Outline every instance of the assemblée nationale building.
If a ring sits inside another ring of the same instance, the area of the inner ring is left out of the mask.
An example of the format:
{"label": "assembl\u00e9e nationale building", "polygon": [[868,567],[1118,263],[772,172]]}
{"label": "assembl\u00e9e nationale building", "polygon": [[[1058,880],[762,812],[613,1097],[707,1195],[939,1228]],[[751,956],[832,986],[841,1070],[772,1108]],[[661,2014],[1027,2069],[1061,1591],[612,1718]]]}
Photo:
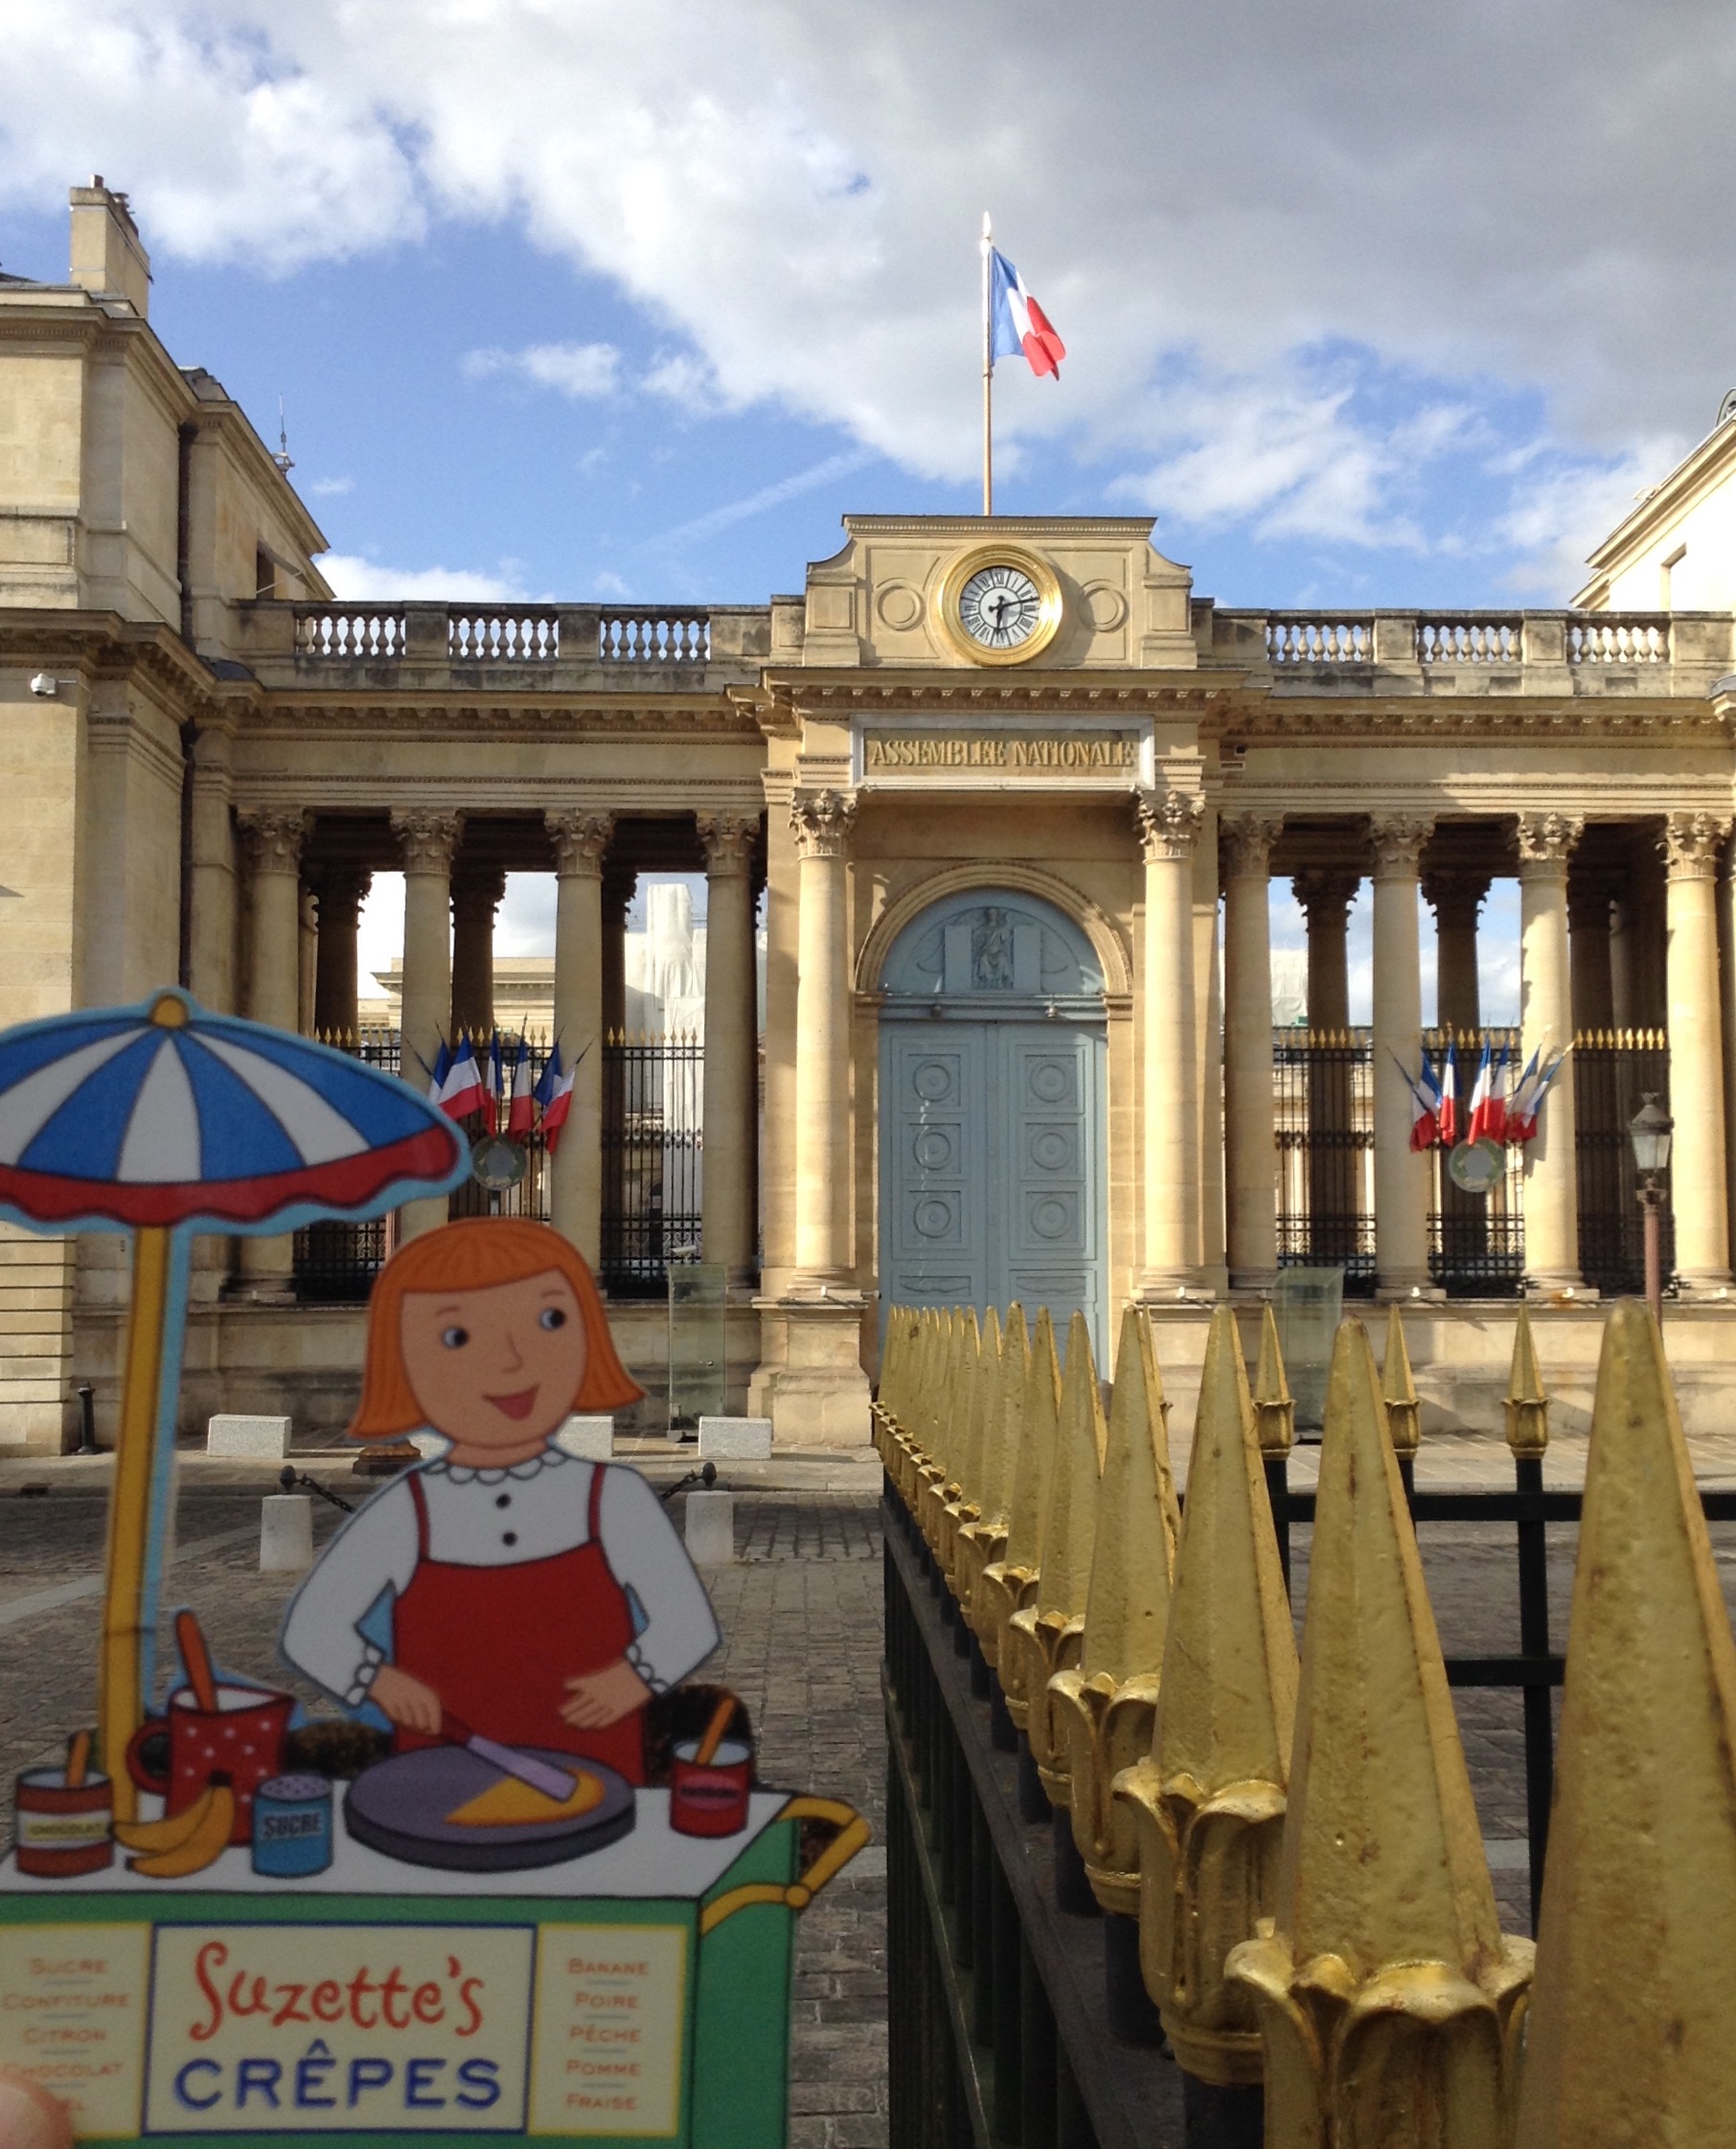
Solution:
{"label": "assembl\u00e9e nationale building", "polygon": [[[373,874],[406,877],[398,1019],[406,1073],[496,1019],[491,931],[509,873],[558,877],[551,1028],[582,1054],[565,1137],[509,1198],[564,1230],[602,1270],[623,1353],[663,1408],[669,1268],[698,1258],[726,1279],[728,1383],[792,1447],[864,1441],[883,1310],[899,1302],[1084,1309],[1100,1346],[1130,1298],[1152,1307],[1166,1381],[1186,1420],[1209,1306],[1226,1295],[1255,1311],[1285,1266],[1342,1269],[1349,1293],[1404,1300],[1419,1386],[1448,1423],[1496,1423],[1517,1306],[1530,1298],[1549,1381],[1571,1413],[1588,1402],[1603,1295],[1635,1287],[1639,1221],[1626,1125],[1648,1091],[1675,1119],[1666,1234],[1670,1345],[1691,1427],[1736,1363],[1731,1262],[1736,423],[1719,425],[1607,540],[1571,609],[1469,612],[1222,609],[1133,518],[855,516],[798,593],[748,607],[336,602],[315,564],[326,538],[222,384],[168,352],[148,322],[148,264],[125,199],[98,183],[73,191],[67,280],[0,279],[0,1024],[142,996],[178,980],[202,1002],[363,1046],[355,919]],[[304,1432],[341,1426],[354,1384],[374,1236],[200,1243],[183,1409],[287,1410]],[[126,1270],[116,1246],[7,1231],[0,1245],[0,1449],[57,1451],[73,1435],[83,1380],[111,1436]],[[1406,1070],[1453,1035],[1466,1083],[1486,1037],[1477,1001],[1479,910],[1499,877],[1520,889],[1523,1022],[1496,1050],[1575,1047],[1539,1132],[1484,1194],[1453,1185],[1439,1152],[1412,1152]],[[623,925],[638,876],[706,876],[703,1045],[682,1062],[624,1032]],[[1291,881],[1309,921],[1306,1020],[1274,1029],[1268,889]],[[1346,914],[1372,882],[1373,1025],[1350,1025]],[[1423,1031],[1424,934],[1436,935],[1439,1033]]]}

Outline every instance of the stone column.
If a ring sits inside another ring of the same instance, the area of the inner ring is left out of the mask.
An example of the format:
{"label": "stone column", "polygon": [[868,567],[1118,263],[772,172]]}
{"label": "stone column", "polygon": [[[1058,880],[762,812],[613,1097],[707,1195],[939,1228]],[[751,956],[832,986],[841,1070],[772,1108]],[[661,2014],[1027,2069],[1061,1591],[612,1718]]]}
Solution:
{"label": "stone column", "polygon": [[188,923],[189,989],[201,1004],[216,1013],[233,1013],[238,1003],[236,970],[238,890],[231,802],[231,732],[221,724],[201,725],[194,740],[191,822],[190,916]]}
{"label": "stone column", "polygon": [[[1536,1050],[1552,1054],[1570,1046],[1573,1034],[1567,901],[1568,859],[1584,827],[1583,817],[1529,812],[1516,817],[1521,921],[1521,1067]],[[1536,1137],[1526,1148],[1522,1194],[1527,1288],[1542,1293],[1583,1288],[1579,1258],[1575,1072],[1570,1060],[1546,1098]]]}
{"label": "stone column", "polygon": [[1716,918],[1716,881],[1719,849],[1731,828],[1729,818],[1703,812],[1677,812],[1666,816],[1663,842],[1667,868],[1669,1102],[1676,1128],[1669,1180],[1676,1233],[1676,1272],[1684,1290],[1715,1290],[1730,1285],[1724,1079]]}
{"label": "stone column", "polygon": [[298,915],[299,921],[297,1029],[302,1035],[312,1035],[316,988],[318,935],[317,906],[311,886],[304,882],[298,895]]}
{"label": "stone column", "polygon": [[450,1022],[453,1039],[465,1033],[477,1040],[488,1040],[494,1026],[493,937],[496,908],[506,893],[506,874],[498,867],[460,864],[451,880],[452,935],[452,986]]}
{"label": "stone column", "polygon": [[726,1265],[731,1290],[752,1284],[755,1260],[754,1210],[757,1065],[753,863],[759,816],[698,814],[697,831],[706,857],[708,874],[704,1021],[702,1230],[703,1259]]}
{"label": "stone column", "polygon": [[1374,1187],[1377,1296],[1403,1297],[1430,1290],[1427,1221],[1430,1189],[1429,1158],[1410,1150],[1411,1100],[1403,1069],[1416,1070],[1421,1051],[1421,992],[1418,920],[1419,858],[1433,824],[1426,817],[1396,813],[1371,816],[1369,826],[1373,854],[1373,1015]]}
{"label": "stone column", "polygon": [[1173,1298],[1198,1289],[1199,1183],[1194,1025],[1193,856],[1205,807],[1200,797],[1169,789],[1144,793],[1136,804],[1145,868],[1144,964],[1142,1027],[1144,1053],[1145,1267],[1140,1289],[1147,1298]]}
{"label": "stone column", "polygon": [[[1462,1139],[1477,1054],[1467,1050],[1465,1040],[1474,1042],[1481,1028],[1477,942],[1478,919],[1492,878],[1483,872],[1446,868],[1428,872],[1422,880],[1423,894],[1435,913],[1437,943],[1437,1023],[1457,1040],[1459,1127]],[[1458,1188],[1445,1170],[1440,1173],[1443,1251],[1449,1267],[1479,1261],[1488,1253],[1488,1212],[1485,1197]]]}
{"label": "stone column", "polygon": [[637,875],[611,871],[604,875],[601,892],[602,949],[602,1009],[605,1037],[611,1038],[627,1029],[626,947],[627,914],[636,888]]}
{"label": "stone column", "polygon": [[1223,988],[1220,957],[1220,853],[1217,811],[1208,804],[1202,816],[1194,856],[1195,1092],[1198,1125],[1195,1142],[1199,1170],[1198,1258],[1201,1289],[1216,1297],[1228,1293],[1223,1007]]}
{"label": "stone column", "polygon": [[1328,1265],[1348,1262],[1357,1251],[1355,1219],[1359,1206],[1359,1156],[1352,1143],[1352,1087],[1347,1058],[1322,1043],[1329,1037],[1346,1044],[1349,1022],[1347,930],[1349,909],[1361,883],[1359,873],[1315,869],[1292,877],[1292,891],[1307,919],[1308,1027],[1316,1053],[1310,1066],[1308,1106],[1309,1259]]}
{"label": "stone column", "polygon": [[[301,910],[300,857],[307,818],[300,808],[247,809],[240,816],[248,852],[252,913],[247,1011],[253,1018],[293,1032],[297,1029],[300,994]],[[293,1237],[287,1234],[266,1238],[242,1238],[240,1243],[240,1269],[247,1295],[265,1303],[293,1302]]]}
{"label": "stone column", "polygon": [[555,848],[558,881],[554,1008],[554,1027],[566,1063],[576,1068],[569,1116],[549,1167],[551,1220],[596,1269],[601,1260],[601,1219],[603,1200],[602,1108],[604,1062],[602,891],[603,860],[614,830],[612,813],[573,809],[547,812],[545,819]]}
{"label": "stone column", "polygon": [[315,1033],[328,1040],[353,1036],[357,1029],[358,973],[357,942],[359,912],[371,885],[371,873],[331,869],[319,878],[314,885],[318,928],[314,1019]]}
{"label": "stone column", "polygon": [[[405,894],[400,1011],[400,1070],[404,1080],[425,1089],[448,1028],[450,1006],[450,869],[462,824],[458,813],[418,808],[392,812],[392,828],[401,846]],[[400,1241],[431,1229],[447,1220],[447,1198],[432,1197],[407,1202],[398,1214]]]}
{"label": "stone column", "polygon": [[1570,872],[1567,896],[1571,989],[1571,1013],[1576,1034],[1590,1030],[1607,1030],[1614,1024],[1612,937],[1616,888],[1610,876],[1602,872],[1582,877]]}
{"label": "stone column", "polygon": [[848,843],[857,809],[854,799],[828,789],[794,793],[789,811],[799,859],[795,1166],[796,1172],[795,1295],[816,1295],[821,1285],[851,1280],[850,1240],[849,1048],[852,997],[849,971],[846,900]]}
{"label": "stone column", "polygon": [[1276,1160],[1273,1082],[1269,912],[1269,863],[1271,847],[1282,830],[1282,817],[1224,816],[1220,821],[1220,850],[1224,871],[1225,1086],[1228,1266],[1233,1291],[1269,1290],[1277,1272]]}

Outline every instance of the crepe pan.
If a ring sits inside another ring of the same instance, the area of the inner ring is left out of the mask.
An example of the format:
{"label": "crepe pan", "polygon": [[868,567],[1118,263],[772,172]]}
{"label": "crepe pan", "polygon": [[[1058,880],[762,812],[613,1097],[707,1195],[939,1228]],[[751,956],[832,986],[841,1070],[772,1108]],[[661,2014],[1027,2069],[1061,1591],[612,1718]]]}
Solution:
{"label": "crepe pan", "polygon": [[594,1852],[630,1833],[635,1823],[634,1789],[618,1772],[599,1763],[551,1749],[525,1747],[521,1750],[567,1771],[581,1767],[604,1784],[604,1799],[584,1813],[548,1821],[477,1826],[451,1822],[446,1817],[501,1779],[499,1771],[463,1748],[445,1744],[392,1756],[361,1773],[345,1794],[345,1818],[351,1838],[390,1857],[415,1864],[462,1871],[509,1871],[553,1864]]}

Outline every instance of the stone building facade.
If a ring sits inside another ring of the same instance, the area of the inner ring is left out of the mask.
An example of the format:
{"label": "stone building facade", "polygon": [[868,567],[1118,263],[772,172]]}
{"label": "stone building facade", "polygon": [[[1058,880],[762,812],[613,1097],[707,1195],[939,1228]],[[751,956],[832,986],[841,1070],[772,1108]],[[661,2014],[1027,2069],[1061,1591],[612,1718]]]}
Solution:
{"label": "stone building facade", "polygon": [[[0,719],[6,727],[0,1022],[137,997],[178,978],[207,1004],[326,1033],[356,1024],[356,913],[372,874],[404,873],[403,1063],[494,1017],[491,926],[510,872],[558,877],[552,1022],[568,1040],[603,1040],[623,1017],[625,905],[640,874],[705,875],[703,1254],[727,1269],[733,1385],[796,1447],[859,1442],[887,1302],[1022,1299],[1085,1310],[1100,1337],[1130,1296],[1158,1313],[1166,1378],[1185,1420],[1208,1307],[1226,1293],[1255,1309],[1282,1261],[1268,886],[1290,879],[1307,913],[1310,1034],[1348,1034],[1346,911],[1361,880],[1373,882],[1373,1028],[1364,1040],[1373,1292],[1407,1300],[1418,1383],[1447,1415],[1487,1417],[1501,1388],[1518,1287],[1546,1309],[1544,1362],[1571,1403],[1588,1387],[1597,1323],[1583,1254],[1586,1169],[1571,1081],[1559,1085],[1518,1183],[1523,1266],[1502,1293],[1443,1295],[1431,1233],[1453,1198],[1407,1139],[1422,1020],[1419,889],[1436,921],[1441,1019],[1475,1036],[1478,912],[1493,877],[1518,877],[1522,915],[1522,1050],[1637,1031],[1665,1036],[1676,1138],[1672,1343],[1689,1413],[1710,1406],[1736,1348],[1731,1275],[1733,622],[1725,518],[1736,425],[1724,425],[1600,552],[1579,609],[1496,613],[1225,610],[1199,593],[1139,518],[857,516],[798,594],[747,607],[337,603],[318,573],[322,534],[240,410],[207,374],[178,368],[148,323],[148,263],[124,198],[99,184],[74,191],[72,267],[64,286],[0,279]],[[190,1328],[187,1409],[285,1407],[310,1428],[341,1424],[360,1357],[360,1310],[308,1299],[286,1239],[202,1248]],[[117,1378],[126,1274],[111,1246],[0,1240],[0,1449],[57,1449],[73,1428],[75,1382],[96,1383],[101,1423]],[[550,1219],[594,1260],[600,1252],[605,1053],[581,1060],[569,1134],[546,1173]],[[623,1302],[613,1312],[625,1358],[656,1387],[666,1334],[661,1307]],[[756,1011],[756,920],[764,895],[764,1039]],[[1672,606],[1691,557],[1701,609]],[[441,1205],[416,1204],[400,1228],[427,1229]]]}

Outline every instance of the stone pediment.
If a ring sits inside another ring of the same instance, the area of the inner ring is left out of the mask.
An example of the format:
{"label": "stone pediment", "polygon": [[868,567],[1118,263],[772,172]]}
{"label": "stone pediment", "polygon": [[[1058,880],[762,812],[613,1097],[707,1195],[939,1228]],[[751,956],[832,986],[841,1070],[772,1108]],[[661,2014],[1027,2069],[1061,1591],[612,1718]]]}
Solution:
{"label": "stone pediment", "polygon": [[[1151,517],[845,516],[847,542],[835,556],[809,567],[803,659],[806,666],[941,668],[1017,676],[1018,672],[1089,669],[1194,670],[1198,659],[1190,614],[1191,572],[1154,550]],[[987,639],[997,605],[1007,605],[1020,638],[998,647]]]}

